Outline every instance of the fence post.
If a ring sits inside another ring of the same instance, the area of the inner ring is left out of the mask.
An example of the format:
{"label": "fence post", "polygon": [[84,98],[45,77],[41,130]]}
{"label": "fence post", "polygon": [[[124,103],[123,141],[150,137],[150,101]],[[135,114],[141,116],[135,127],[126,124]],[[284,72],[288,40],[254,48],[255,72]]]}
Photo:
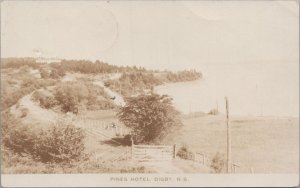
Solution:
{"label": "fence post", "polygon": [[226,109],[226,116],[227,132],[227,173],[230,173],[231,171],[230,166],[231,168],[231,132],[229,122],[229,104],[228,99],[229,98],[225,97]]}
{"label": "fence post", "polygon": [[176,159],[176,144],[174,144],[173,147],[173,159]]}
{"label": "fence post", "polygon": [[133,138],[131,136],[131,159],[133,159],[133,149],[134,145]]}

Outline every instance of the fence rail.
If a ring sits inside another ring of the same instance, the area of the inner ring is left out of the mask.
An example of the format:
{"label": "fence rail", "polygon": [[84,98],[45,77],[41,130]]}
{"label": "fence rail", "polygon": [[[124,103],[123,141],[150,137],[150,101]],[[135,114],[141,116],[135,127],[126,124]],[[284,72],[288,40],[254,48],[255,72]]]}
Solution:
{"label": "fence rail", "polygon": [[173,159],[174,155],[174,146],[153,145],[134,145],[133,143],[132,148],[132,158],[133,160],[144,161],[169,161]]}

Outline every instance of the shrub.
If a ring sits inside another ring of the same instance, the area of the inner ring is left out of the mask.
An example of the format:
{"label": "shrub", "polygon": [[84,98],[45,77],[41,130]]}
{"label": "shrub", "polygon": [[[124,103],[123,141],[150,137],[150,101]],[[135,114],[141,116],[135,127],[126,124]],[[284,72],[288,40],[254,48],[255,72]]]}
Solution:
{"label": "shrub", "polygon": [[30,72],[30,67],[27,65],[23,65],[25,66],[21,66],[19,70],[19,74],[26,74]]}
{"label": "shrub", "polygon": [[34,86],[35,87],[37,83],[36,84],[36,79],[32,77],[27,77],[24,79],[23,80],[21,87],[25,88],[30,86]]}
{"label": "shrub", "polygon": [[46,79],[48,79],[50,77],[50,73],[46,70],[43,68],[42,68],[38,71],[40,71],[41,78]]}
{"label": "shrub", "polygon": [[182,159],[188,160],[192,160],[194,159],[194,155],[193,154],[189,149],[187,146],[182,146],[178,151],[176,155],[177,156],[181,158]]}
{"label": "shrub", "polygon": [[132,144],[131,141],[131,135],[130,134],[126,134],[124,137],[124,143],[127,145],[131,145]]}
{"label": "shrub", "polygon": [[[114,108],[114,104],[107,98],[109,98],[105,93],[103,89],[103,88],[87,83],[83,82],[65,82],[57,86],[55,94],[55,99],[58,103],[62,105],[62,111],[66,113],[66,112],[70,112],[77,113],[81,112],[81,109],[85,109],[84,107],[89,110],[110,109]],[[103,97],[105,99],[99,100],[98,98],[99,95]]]}
{"label": "shrub", "polygon": [[35,91],[32,96],[32,99],[35,101],[39,102],[41,107],[48,109],[53,107],[58,104],[57,103],[57,102],[54,97],[50,96],[46,96],[46,95],[39,91]]}
{"label": "shrub", "polygon": [[[98,101],[97,101],[95,105],[96,105],[94,109],[97,110],[105,110],[112,109],[116,106],[110,101],[106,100],[100,100]],[[90,106],[89,109],[91,109]]]}
{"label": "shrub", "polygon": [[62,122],[58,122],[54,125],[47,129],[34,129],[32,126],[24,125],[17,119],[8,112],[4,113],[1,113],[2,121],[2,143],[4,144],[5,148],[21,156],[27,155],[39,160],[43,162],[54,162],[56,163],[76,161],[80,160],[84,153],[84,140],[85,136],[83,130],[72,125]]}
{"label": "shrub", "polygon": [[211,115],[218,115],[219,113],[220,112],[216,109],[213,109],[209,111],[208,114]]}
{"label": "shrub", "polygon": [[10,93],[6,93],[6,94],[2,96],[2,102],[1,100],[2,104],[1,107],[4,109],[6,109],[12,106],[18,102],[20,98],[21,99],[24,96],[32,92],[32,90],[34,90],[35,89],[31,86],[28,87],[19,89],[15,92]]}
{"label": "shrub", "polygon": [[54,107],[57,103],[57,102],[54,97],[52,97],[46,96],[48,97],[41,98],[40,101],[40,105],[44,108],[48,109]]}
{"label": "shrub", "polygon": [[220,173],[222,172],[225,165],[225,162],[224,155],[222,155],[218,152],[214,157],[211,162],[211,165],[210,166],[214,173]]}
{"label": "shrub", "polygon": [[69,82],[67,83],[63,83],[57,86],[55,94],[55,98],[62,106],[62,111],[66,113],[67,112],[72,112],[77,114],[78,112],[78,106],[80,102],[84,99],[88,97],[89,92],[87,88],[84,84],[80,83],[73,82]]}
{"label": "shrub", "polygon": [[51,78],[55,79],[60,78],[64,76],[65,76],[66,73],[65,72],[63,69],[58,68],[56,69],[52,69],[50,74],[50,78]]}
{"label": "shrub", "polygon": [[131,139],[131,135],[128,134],[123,137],[120,137],[120,134],[116,134],[117,137],[113,138],[107,142],[113,144],[117,143],[120,144],[124,146],[131,146],[132,144]]}
{"label": "shrub", "polygon": [[11,150],[16,153],[21,155],[27,153],[32,154],[34,151],[33,147],[37,137],[33,130],[31,126],[22,125],[20,121],[13,116],[7,112],[3,112],[2,114],[1,112],[2,126],[2,141],[5,147],[9,148]]}
{"label": "shrub", "polygon": [[64,122],[58,122],[49,129],[41,132],[41,134],[37,136],[37,141],[34,146],[35,156],[39,158],[43,162],[54,162],[58,163],[65,162],[78,161],[83,154],[84,150],[84,140],[85,136],[83,130],[74,126],[69,124],[65,124]]}

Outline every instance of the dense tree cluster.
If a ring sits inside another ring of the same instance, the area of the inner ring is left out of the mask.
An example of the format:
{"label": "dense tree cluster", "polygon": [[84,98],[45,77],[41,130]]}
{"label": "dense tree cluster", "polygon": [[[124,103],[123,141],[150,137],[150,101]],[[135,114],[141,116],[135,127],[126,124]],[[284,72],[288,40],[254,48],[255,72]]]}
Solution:
{"label": "dense tree cluster", "polygon": [[54,95],[58,105],[59,104],[60,104],[63,112],[71,112],[76,113],[76,114],[80,112],[80,108],[85,108],[90,109],[88,108],[99,109],[109,109],[114,108],[114,106],[111,101],[105,100],[98,100],[98,96],[100,96],[105,99],[109,98],[104,91],[103,88],[95,86],[91,84],[80,82],[68,82],[64,83],[60,83],[56,88]]}
{"label": "dense tree cluster", "polygon": [[59,70],[62,70],[70,72],[78,72],[86,74],[91,73],[95,74],[98,73],[113,73],[118,71],[119,69],[120,71],[119,67],[111,65],[108,64],[100,61],[93,62],[85,60],[63,60],[63,61],[59,63],[55,63],[51,64],[51,66]]}
{"label": "dense tree cluster", "polygon": [[156,86],[166,83],[178,82],[189,81],[198,80],[196,79],[202,78],[202,74],[199,72],[192,70],[194,71],[188,71],[184,70],[186,71],[180,71],[176,73],[170,72],[154,72],[140,71],[124,73],[122,75],[118,80],[107,80],[105,84],[112,89],[120,93],[124,96],[128,96],[145,93],[146,90],[151,91]]}
{"label": "dense tree cluster", "polygon": [[191,81],[196,80],[202,78],[202,74],[201,73],[194,70],[189,70],[191,71],[185,70],[181,71],[179,71],[175,73],[171,72],[168,72],[164,74],[162,74],[164,82],[178,82]]}
{"label": "dense tree cluster", "polygon": [[142,93],[146,90],[150,90],[155,86],[163,83],[152,74],[154,73],[135,72],[131,72],[129,73],[123,73],[121,77],[117,80],[109,80],[105,82],[105,85],[116,91],[120,93],[124,96],[130,96],[134,94],[141,93]]}
{"label": "dense tree cluster", "polygon": [[125,106],[121,108],[118,114],[120,121],[124,123],[124,125],[132,129],[132,135],[135,143],[149,143],[158,141],[165,136],[168,132],[172,130],[176,127],[182,125],[179,116],[179,112],[175,110],[172,104],[172,99],[165,95],[151,94],[149,95],[141,95],[134,97],[127,98],[127,102]]}

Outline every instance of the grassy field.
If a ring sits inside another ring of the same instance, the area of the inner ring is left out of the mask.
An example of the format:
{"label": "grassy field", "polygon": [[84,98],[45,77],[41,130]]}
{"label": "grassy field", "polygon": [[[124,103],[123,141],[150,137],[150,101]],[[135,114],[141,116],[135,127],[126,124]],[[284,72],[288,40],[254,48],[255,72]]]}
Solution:
{"label": "grassy field", "polygon": [[[251,173],[250,168],[253,168],[254,173],[299,173],[299,118],[284,118],[262,117],[234,117],[230,119],[232,147],[232,161],[242,166],[236,170],[239,173]],[[203,115],[201,116],[183,116],[183,122],[184,126],[170,135],[166,139],[165,143],[181,145],[187,145],[192,151],[206,154],[209,162],[218,151],[226,157],[226,118],[222,115],[215,116],[211,115]]]}

